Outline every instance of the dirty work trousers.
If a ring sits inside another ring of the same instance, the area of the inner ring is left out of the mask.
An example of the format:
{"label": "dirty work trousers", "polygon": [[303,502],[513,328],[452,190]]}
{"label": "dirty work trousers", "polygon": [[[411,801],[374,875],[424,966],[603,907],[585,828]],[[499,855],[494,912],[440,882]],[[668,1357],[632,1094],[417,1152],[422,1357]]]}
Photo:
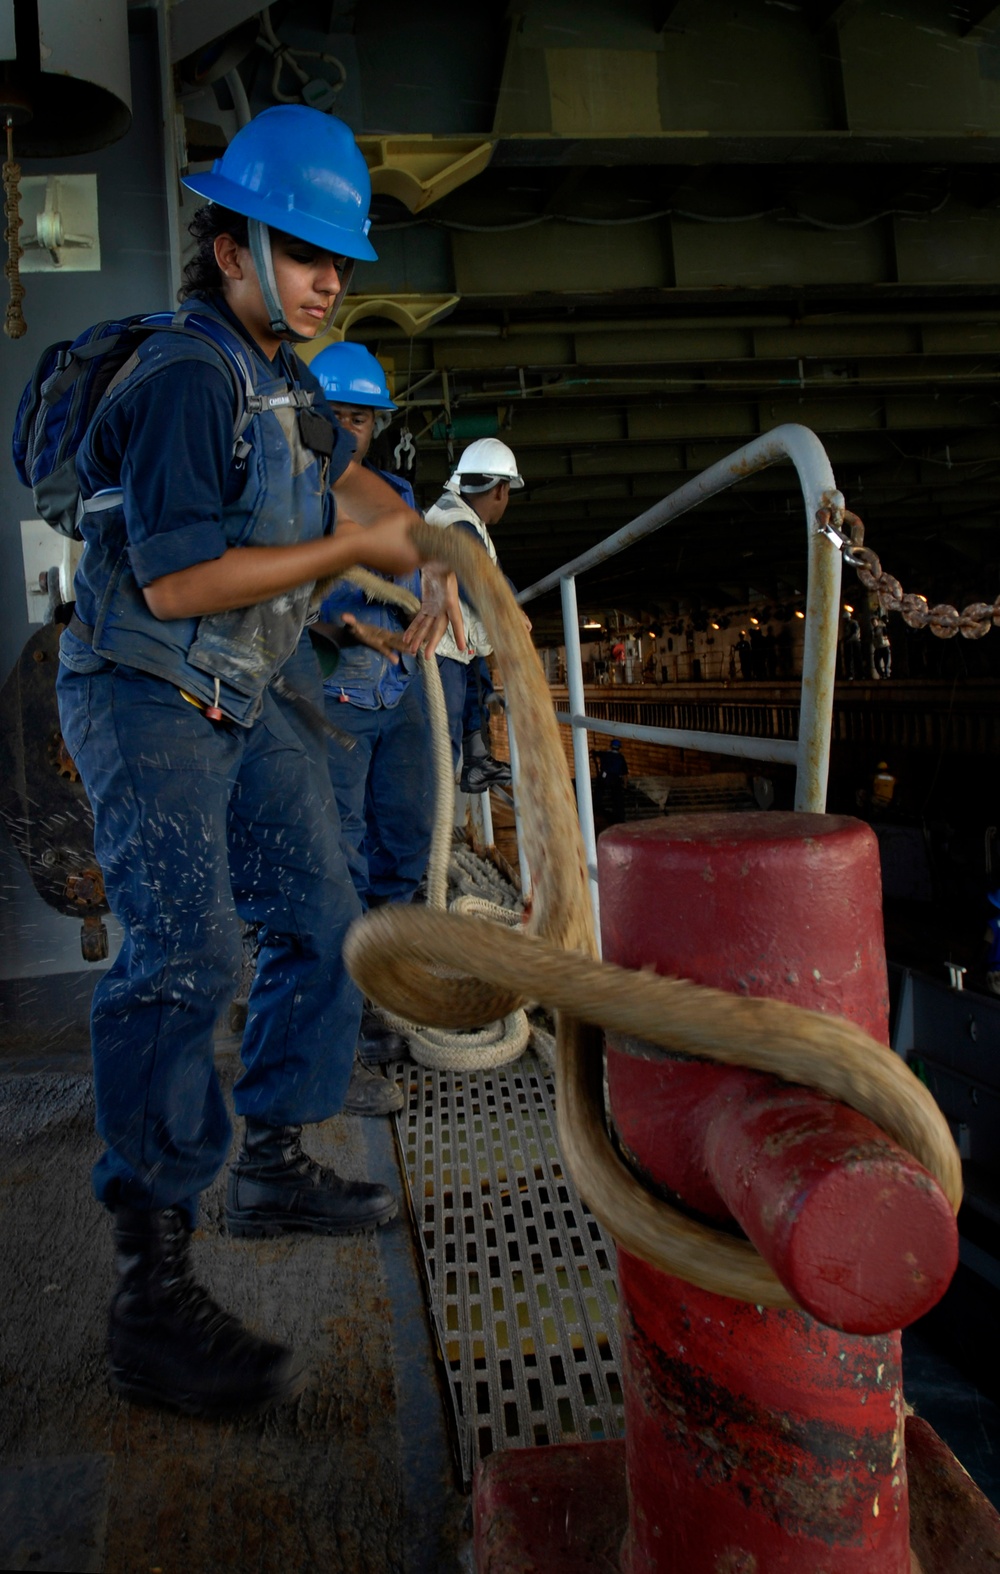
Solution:
{"label": "dirty work trousers", "polygon": [[447,713],[455,768],[463,761],[463,738],[472,733],[481,733],[487,742],[487,721],[486,702],[494,690],[488,664],[484,657],[476,657],[469,663],[459,662],[453,658],[437,656]]}
{"label": "dirty work trousers", "polygon": [[428,859],[434,812],[434,779],[429,728],[423,697],[424,680],[421,673],[408,684],[395,706],[368,708],[340,701],[328,688],[326,692],[327,716],[333,725],[354,737],[356,747],[349,749],[331,739],[328,746],[328,765],[340,819],[343,850],[356,891],[365,909],[384,902],[409,902],[424,875]]}
{"label": "dirty work trousers", "polygon": [[341,852],[337,814],[325,766],[325,740],[311,735],[299,712],[267,689],[260,718],[249,728],[211,721],[167,682],[129,667],[105,664],[89,675],[61,667],[58,684],[62,730],[95,812],[95,846],[111,908],[125,932],[120,954],[94,990],[92,1032],[98,1129],[108,1147],[93,1171],[95,1194],[104,1203],[153,1208],[181,1205],[193,1221],[198,1195],[215,1178],[228,1153],[231,1129],[214,1066],[212,1032],[232,996],[240,955],[237,915],[259,927],[260,950],[242,1047],[244,1072],[235,1089],[236,1112],[274,1126],[322,1121],[341,1107],[349,1079],[361,1014],[361,995],[342,966],[341,947],[347,926],[361,910]]}

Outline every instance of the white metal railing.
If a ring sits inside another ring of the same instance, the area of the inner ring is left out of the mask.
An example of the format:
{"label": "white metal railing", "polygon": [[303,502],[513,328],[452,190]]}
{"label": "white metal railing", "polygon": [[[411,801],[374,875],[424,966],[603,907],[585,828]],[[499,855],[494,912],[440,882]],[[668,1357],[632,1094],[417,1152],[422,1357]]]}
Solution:
{"label": "white metal railing", "polygon": [[[602,542],[521,592],[517,599],[523,605],[558,585],[561,592],[570,712],[557,714],[557,719],[572,726],[577,799],[598,932],[597,854],[593,812],[588,732],[677,746],[699,748],[706,752],[796,765],[796,810],[825,812],[836,661],[842,561],[839,545],[817,527],[817,513],[828,509],[835,525],[840,523],[845,501],[836,488],[829,459],[816,434],[802,426],[787,423],[758,438],[688,482]],[[808,549],[807,597],[798,741],[752,738],[697,730],[631,725],[586,716],[576,588],[576,577],[751,474],[786,459],[796,467],[804,499]],[[517,772],[515,766],[515,818],[517,823]]]}

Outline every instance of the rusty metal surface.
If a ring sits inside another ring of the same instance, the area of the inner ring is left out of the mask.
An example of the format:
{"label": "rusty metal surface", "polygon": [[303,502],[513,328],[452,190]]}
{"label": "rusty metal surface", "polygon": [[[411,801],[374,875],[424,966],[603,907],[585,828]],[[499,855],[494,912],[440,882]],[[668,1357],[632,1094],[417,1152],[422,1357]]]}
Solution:
{"label": "rusty metal surface", "polygon": [[[580,1574],[583,1570],[625,1574],[622,1540],[627,1523],[625,1446],[616,1440],[605,1443],[493,1456],[477,1470],[474,1488],[476,1568],[479,1574]],[[907,1467],[910,1479],[910,1574],[989,1574],[1000,1567],[1000,1519],[928,1423],[911,1416],[906,1423]],[[732,1550],[716,1561],[715,1574],[762,1574],[762,1567],[753,1554]],[[682,1574],[682,1566],[671,1560],[665,1567],[667,1574]]]}
{"label": "rusty metal surface", "polygon": [[905,1425],[907,1467],[910,1483],[910,1540],[923,1574],[987,1574],[1000,1569],[1000,1516],[930,1425],[916,1416],[908,1416]]}
{"label": "rusty metal surface", "polygon": [[614,1250],[564,1174],[556,1145],[553,1088],[537,1059],[529,1052],[514,1064],[486,1073],[445,1073],[410,1064],[403,1068],[407,1106],[397,1119],[413,1211],[453,1404],[463,1474],[468,1482],[476,1461],[500,1450],[619,1436],[622,1424]]}
{"label": "rusty metal surface", "polygon": [[571,1445],[492,1456],[477,1469],[474,1487],[476,1574],[617,1574],[623,1534],[628,1524],[624,1445],[616,1439],[600,1443]]}

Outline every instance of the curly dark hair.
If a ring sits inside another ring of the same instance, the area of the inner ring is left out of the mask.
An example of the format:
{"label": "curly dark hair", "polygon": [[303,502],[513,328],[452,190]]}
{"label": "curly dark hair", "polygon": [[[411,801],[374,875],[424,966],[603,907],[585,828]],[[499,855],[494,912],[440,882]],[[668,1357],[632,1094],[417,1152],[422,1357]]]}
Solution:
{"label": "curly dark hair", "polygon": [[242,248],[249,245],[248,218],[215,203],[209,203],[197,211],[188,227],[198,246],[197,254],[185,265],[178,297],[181,302],[192,296],[207,296],[223,293],[223,278],[215,258],[214,243],[218,235],[229,234]]}

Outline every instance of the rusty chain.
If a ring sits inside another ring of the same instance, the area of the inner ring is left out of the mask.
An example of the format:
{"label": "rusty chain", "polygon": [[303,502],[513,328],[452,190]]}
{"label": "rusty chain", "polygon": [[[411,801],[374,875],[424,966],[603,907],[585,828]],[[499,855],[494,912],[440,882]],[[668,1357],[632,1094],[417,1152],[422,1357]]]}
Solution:
{"label": "rusty chain", "polygon": [[5,195],[4,212],[7,223],[4,236],[8,249],[8,259],[4,269],[9,288],[9,301],[5,313],[4,331],[9,338],[16,339],[23,336],[27,328],[21,304],[25,291],[20,278],[19,262],[24,252],[18,241],[22,223],[19,210],[19,184],[22,170],[13,155],[13,123],[8,115],[6,128],[7,142],[7,157],[2,168],[2,177]]}
{"label": "rusty chain", "polygon": [[[875,592],[882,613],[899,612],[909,627],[928,628],[938,638],[949,639],[959,634],[968,639],[981,639],[993,626],[1000,627],[1000,596],[992,603],[971,603],[961,611],[946,602],[930,606],[925,596],[913,593],[905,593],[899,581],[883,570],[878,555],[864,544],[864,525],[854,513],[835,506],[818,510],[816,518],[817,529],[841,548],[844,563],[854,567],[862,587]],[[841,524],[849,526],[850,536],[844,534]]]}

